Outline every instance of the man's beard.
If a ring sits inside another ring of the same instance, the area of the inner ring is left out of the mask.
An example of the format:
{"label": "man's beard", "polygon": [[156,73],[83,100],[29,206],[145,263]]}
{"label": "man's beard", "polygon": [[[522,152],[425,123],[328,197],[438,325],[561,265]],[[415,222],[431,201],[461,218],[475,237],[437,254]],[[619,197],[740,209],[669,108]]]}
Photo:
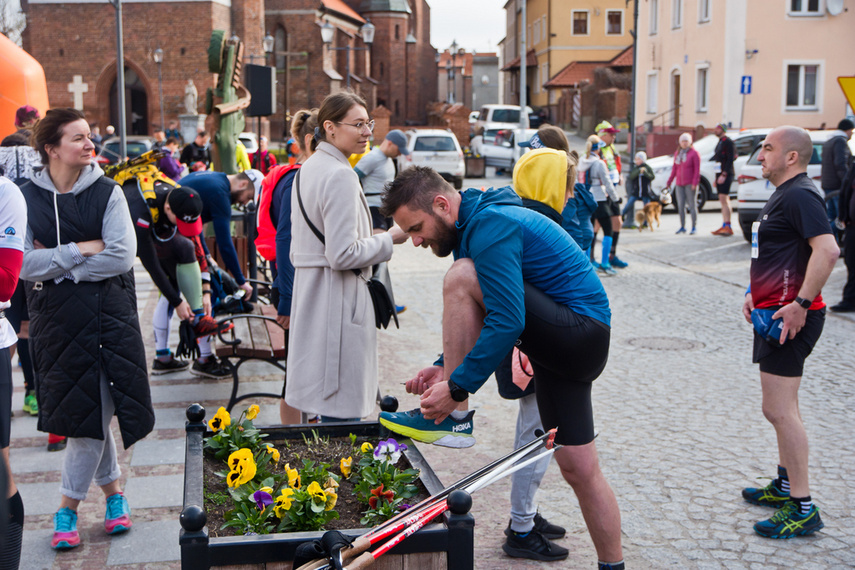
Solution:
{"label": "man's beard", "polygon": [[452,253],[458,242],[458,232],[455,224],[447,225],[438,215],[431,213],[436,221],[437,233],[437,237],[433,240],[436,246],[434,250],[435,255],[439,257],[446,257]]}

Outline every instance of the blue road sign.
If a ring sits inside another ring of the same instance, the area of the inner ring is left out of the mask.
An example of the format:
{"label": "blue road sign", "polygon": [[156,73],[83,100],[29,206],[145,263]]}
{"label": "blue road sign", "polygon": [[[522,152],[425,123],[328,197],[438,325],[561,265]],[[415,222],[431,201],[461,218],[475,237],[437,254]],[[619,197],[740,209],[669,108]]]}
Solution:
{"label": "blue road sign", "polygon": [[744,95],[751,94],[752,76],[742,76],[741,80],[740,89],[740,94]]}

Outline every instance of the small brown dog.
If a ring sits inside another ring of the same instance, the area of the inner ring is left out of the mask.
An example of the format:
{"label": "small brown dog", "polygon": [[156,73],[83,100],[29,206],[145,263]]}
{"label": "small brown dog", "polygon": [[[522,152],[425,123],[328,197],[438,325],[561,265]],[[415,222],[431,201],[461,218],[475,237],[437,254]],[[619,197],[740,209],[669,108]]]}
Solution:
{"label": "small brown dog", "polygon": [[662,204],[656,201],[652,201],[644,206],[642,210],[636,212],[635,217],[636,224],[641,232],[645,223],[646,223],[650,230],[653,231],[653,222],[656,221],[656,227],[660,227],[660,217],[662,210]]}

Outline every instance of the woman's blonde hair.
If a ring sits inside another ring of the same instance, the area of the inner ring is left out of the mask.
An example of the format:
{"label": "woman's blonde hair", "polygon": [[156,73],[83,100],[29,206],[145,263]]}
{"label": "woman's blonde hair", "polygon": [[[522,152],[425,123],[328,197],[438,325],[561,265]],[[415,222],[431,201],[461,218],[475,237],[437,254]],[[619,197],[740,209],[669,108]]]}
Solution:
{"label": "woman's blonde hair", "polygon": [[537,131],[538,136],[545,147],[563,151],[570,153],[569,142],[563,130],[553,125],[542,125]]}
{"label": "woman's blonde hair", "polygon": [[587,138],[586,145],[586,154],[591,154],[594,144],[598,144],[602,142],[599,136],[595,135],[592,135]]}
{"label": "woman's blonde hair", "polygon": [[569,198],[573,198],[575,194],[574,187],[577,177],[577,168],[579,160],[579,156],[575,149],[566,153],[567,155],[567,183],[566,192]]}
{"label": "woman's blonde hair", "polygon": [[318,108],[308,110],[299,110],[293,117],[290,131],[291,135],[296,141],[302,153],[306,154],[307,150],[305,140],[307,134],[314,134],[314,130],[318,127]]}

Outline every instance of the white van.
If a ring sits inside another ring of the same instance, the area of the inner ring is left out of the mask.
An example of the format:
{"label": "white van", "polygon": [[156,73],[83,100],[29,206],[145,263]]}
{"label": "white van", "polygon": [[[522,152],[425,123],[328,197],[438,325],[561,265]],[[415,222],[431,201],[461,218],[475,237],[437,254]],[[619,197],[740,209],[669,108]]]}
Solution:
{"label": "white van", "polygon": [[[519,128],[520,118],[520,105],[513,105],[486,104],[481,107],[478,119],[473,126],[475,134],[482,126],[485,130],[514,129]],[[527,106],[526,110],[530,118],[533,113],[532,108]],[[485,138],[485,143],[492,142]]]}

